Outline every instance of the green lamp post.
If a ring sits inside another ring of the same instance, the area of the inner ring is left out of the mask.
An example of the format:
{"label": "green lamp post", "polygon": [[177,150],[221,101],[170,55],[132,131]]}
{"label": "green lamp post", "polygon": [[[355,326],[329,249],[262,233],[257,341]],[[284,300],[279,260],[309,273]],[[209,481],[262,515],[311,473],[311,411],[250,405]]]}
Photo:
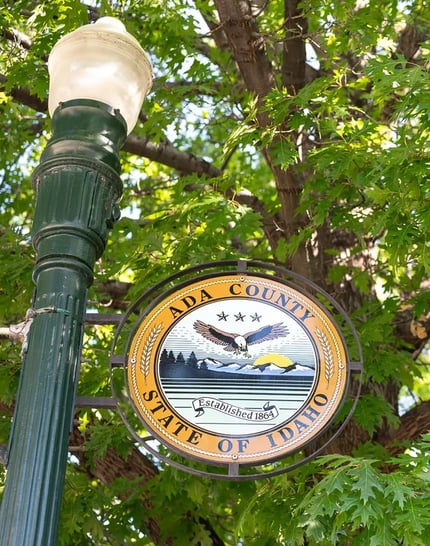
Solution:
{"label": "green lamp post", "polygon": [[33,276],[36,287],[32,310],[33,318],[25,351],[9,447],[7,475],[0,512],[0,546],[51,546],[57,543],[58,525],[77,381],[80,362],[87,289],[92,283],[94,262],[102,255],[110,229],[119,215],[117,202],[122,192],[120,173],[119,150],[136,123],[142,103],[152,84],[152,72],[150,62],[139,44],[116,19],[105,17],[93,24],[84,26],[61,39],[53,48],[48,63],[50,77],[49,108],[52,119],[52,136],[33,175],[33,182],[37,197],[33,231],[33,243],[37,256]]}

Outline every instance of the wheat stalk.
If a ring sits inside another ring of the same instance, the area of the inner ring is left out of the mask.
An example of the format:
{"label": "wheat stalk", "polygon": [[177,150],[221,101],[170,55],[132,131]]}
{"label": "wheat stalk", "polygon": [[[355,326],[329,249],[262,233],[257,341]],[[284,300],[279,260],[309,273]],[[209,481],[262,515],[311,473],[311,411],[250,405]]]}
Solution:
{"label": "wheat stalk", "polygon": [[141,358],[140,369],[146,378],[149,374],[151,354],[154,345],[156,340],[163,328],[162,322],[158,325],[153,327],[148,336],[143,349]]}
{"label": "wheat stalk", "polygon": [[316,333],[322,346],[322,349],[324,356],[325,365],[324,374],[327,381],[327,385],[326,388],[328,388],[330,380],[334,374],[334,361],[330,347],[330,345],[326,335],[320,330],[316,327]]}

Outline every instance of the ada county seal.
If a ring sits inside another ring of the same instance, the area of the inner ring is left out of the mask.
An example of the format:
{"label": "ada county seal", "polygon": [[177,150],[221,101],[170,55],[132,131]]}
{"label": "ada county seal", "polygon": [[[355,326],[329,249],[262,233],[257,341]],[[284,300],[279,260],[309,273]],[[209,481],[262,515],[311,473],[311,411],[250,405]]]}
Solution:
{"label": "ada county seal", "polygon": [[141,318],[129,342],[127,371],[128,389],[138,414],[146,427],[166,446],[186,457],[212,464],[260,464],[282,458],[298,450],[309,443],[330,423],[343,400],[348,381],[347,350],[338,328],[329,314],[319,303],[281,281],[270,276],[243,274],[235,272],[194,279],[170,291]]}

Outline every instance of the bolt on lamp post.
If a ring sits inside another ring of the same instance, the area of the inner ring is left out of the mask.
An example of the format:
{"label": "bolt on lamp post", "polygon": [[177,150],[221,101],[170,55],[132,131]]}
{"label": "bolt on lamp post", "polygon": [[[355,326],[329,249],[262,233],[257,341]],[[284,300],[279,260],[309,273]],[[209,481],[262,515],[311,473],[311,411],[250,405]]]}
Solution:
{"label": "bolt on lamp post", "polygon": [[60,40],[53,48],[48,63],[50,76],[49,109],[52,119],[52,136],[33,175],[33,182],[37,197],[33,231],[33,244],[36,251],[36,263],[32,275],[36,286],[32,310],[33,320],[24,357],[9,447],[7,475],[0,513],[0,546],[51,546],[57,543],[58,524],[65,474],[68,445],[81,352],[87,289],[93,281],[93,268],[96,260],[102,255],[110,229],[119,215],[117,202],[122,192],[120,173],[119,150],[136,123],[142,103],[152,84],[151,65],[144,51],[118,20],[106,16],[93,25],[83,26]]}

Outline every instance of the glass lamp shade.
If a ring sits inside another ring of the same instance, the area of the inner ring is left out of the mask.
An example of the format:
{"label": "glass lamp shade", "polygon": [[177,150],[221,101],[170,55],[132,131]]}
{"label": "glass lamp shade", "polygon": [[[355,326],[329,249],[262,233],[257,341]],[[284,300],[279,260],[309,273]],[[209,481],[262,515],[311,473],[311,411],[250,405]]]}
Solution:
{"label": "glass lamp shade", "polygon": [[61,38],[53,48],[48,60],[48,68],[50,80],[48,108],[51,116],[61,102],[76,99],[91,99],[102,102],[119,111],[127,123],[128,134],[134,128],[144,99],[152,86],[152,68],[148,57],[135,38],[127,32],[124,25],[117,19],[110,17],[103,17],[94,24],[86,25]]}

